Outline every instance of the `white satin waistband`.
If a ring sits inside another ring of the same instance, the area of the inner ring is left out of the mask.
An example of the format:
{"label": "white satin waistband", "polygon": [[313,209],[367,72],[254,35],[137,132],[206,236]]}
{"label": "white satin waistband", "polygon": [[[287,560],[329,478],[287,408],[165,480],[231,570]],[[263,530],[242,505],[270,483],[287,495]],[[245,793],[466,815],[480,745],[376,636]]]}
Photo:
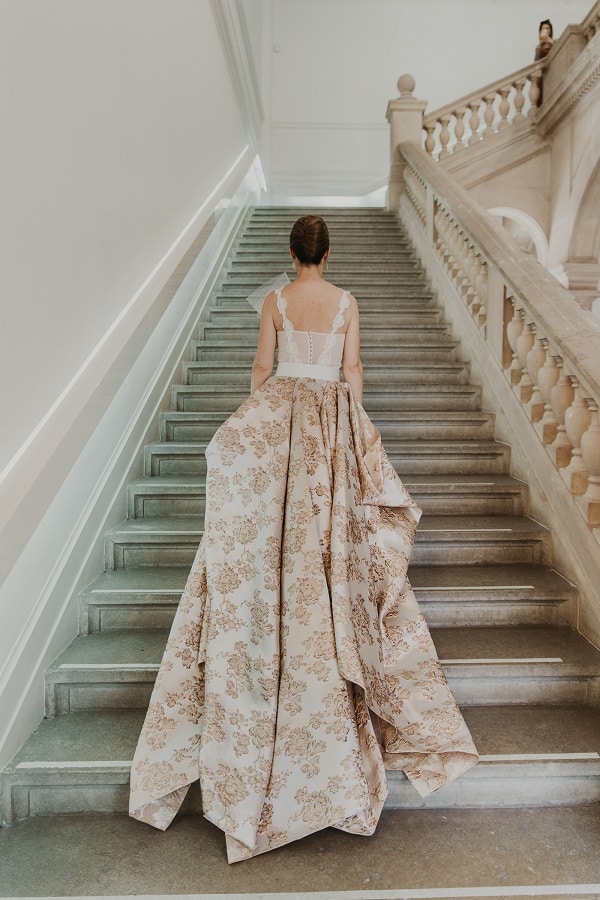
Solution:
{"label": "white satin waistband", "polygon": [[335,366],[329,366],[325,365],[285,362],[279,362],[275,375],[281,377],[310,378],[320,380],[335,381],[339,381],[339,368]]}

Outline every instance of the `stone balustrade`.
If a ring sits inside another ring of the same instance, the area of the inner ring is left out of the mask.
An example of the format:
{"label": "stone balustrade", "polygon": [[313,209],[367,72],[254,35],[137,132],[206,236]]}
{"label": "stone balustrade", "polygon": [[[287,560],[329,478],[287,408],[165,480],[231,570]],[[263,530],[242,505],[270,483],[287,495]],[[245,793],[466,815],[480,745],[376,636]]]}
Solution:
{"label": "stone balustrade", "polygon": [[429,114],[423,120],[423,146],[427,153],[436,159],[442,159],[480,141],[509,126],[524,123],[537,112],[542,74],[546,61],[537,62]]}
{"label": "stone balustrade", "polygon": [[596,2],[581,24],[582,31],[587,41],[590,41],[594,36],[600,32],[600,3]]}
{"label": "stone balustrade", "polygon": [[399,210],[413,235],[422,234],[421,250],[426,247],[428,255],[435,254],[435,270],[450,282],[476,327],[490,360],[495,361],[515,396],[528,423],[591,529],[600,527],[600,327],[591,322],[575,301],[536,261],[515,255],[513,247],[495,224],[447,174],[416,146],[406,143],[398,149],[404,168]]}

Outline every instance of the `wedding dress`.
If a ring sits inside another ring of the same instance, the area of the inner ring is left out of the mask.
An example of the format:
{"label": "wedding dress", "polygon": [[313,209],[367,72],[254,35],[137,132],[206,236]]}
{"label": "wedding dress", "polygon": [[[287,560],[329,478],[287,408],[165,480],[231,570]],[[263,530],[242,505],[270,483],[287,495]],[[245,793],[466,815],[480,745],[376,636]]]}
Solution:
{"label": "wedding dress", "polygon": [[368,836],[374,831],[387,795],[385,768],[402,769],[422,797],[468,770],[479,759],[470,735],[451,693],[406,575],[420,511],[391,466],[375,428],[339,376],[344,342],[344,312],[350,303],[344,291],[329,334],[295,331],[286,314],[286,301],[279,288],[276,301],[285,326],[278,334],[278,370],[218,429],[207,449],[205,531],[175,618],[132,766],[130,815],[163,830],[169,825],[192,782],[200,780],[204,815],[225,832],[229,863],[245,859],[329,826]]}

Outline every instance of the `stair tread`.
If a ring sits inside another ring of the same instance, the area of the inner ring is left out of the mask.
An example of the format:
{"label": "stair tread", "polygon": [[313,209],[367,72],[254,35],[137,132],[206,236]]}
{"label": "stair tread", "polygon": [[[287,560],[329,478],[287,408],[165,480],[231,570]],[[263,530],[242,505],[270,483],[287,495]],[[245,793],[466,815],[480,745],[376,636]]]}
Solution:
{"label": "stair tread", "polygon": [[[408,574],[415,591],[442,590],[447,592],[480,589],[510,589],[525,593],[540,591],[548,594],[562,596],[571,594],[576,590],[566,579],[554,570],[543,566],[530,565],[464,566],[449,565],[444,567],[432,566],[411,566]],[[189,566],[160,566],[154,567],[125,568],[103,572],[86,590],[86,594],[119,594],[125,592],[145,594],[152,592],[169,593],[179,596],[182,592],[189,574]]]}
{"label": "stair tread", "polygon": [[[600,749],[600,709],[585,706],[565,705],[523,705],[464,707],[463,713],[479,752],[485,755],[598,753]],[[22,767],[26,775],[38,762],[46,764],[39,767],[47,770],[48,763],[106,761],[113,768],[126,767],[132,758],[144,717],[144,711],[135,710],[113,711],[98,710],[72,713],[45,720],[8,765],[7,772],[19,771],[20,764],[30,764]]]}
{"label": "stair tread", "polygon": [[[425,534],[437,532],[441,533],[448,532],[457,534],[466,533],[493,533],[536,534],[547,533],[547,528],[534,520],[526,517],[498,515],[494,516],[475,516],[455,515],[451,516],[435,515],[423,515],[417,533],[417,540]],[[141,519],[127,519],[107,534],[114,535],[125,532],[134,535],[161,533],[175,535],[179,534],[198,535],[202,530],[200,523],[196,523],[192,517],[177,516],[149,517]]]}
{"label": "stair tread", "polygon": [[[445,439],[420,439],[406,440],[387,437],[385,443],[387,453],[390,457],[395,452],[413,450],[424,453],[433,451],[444,455],[451,453],[469,454],[482,452],[504,454],[508,445],[492,439],[476,439],[454,441]],[[209,439],[196,441],[161,441],[151,442],[145,445],[155,451],[160,448],[165,454],[184,453],[203,453],[208,444]]]}
{"label": "stair tread", "polygon": [[[429,488],[436,490],[442,487],[478,490],[485,488],[496,490],[509,490],[521,492],[524,486],[522,482],[509,475],[486,476],[470,475],[409,475],[402,479],[409,492],[413,489],[423,490]],[[205,480],[197,475],[187,475],[145,475],[129,483],[130,488],[138,490],[151,490],[164,491],[181,489],[196,492],[200,491],[204,492]],[[163,441],[155,445],[163,447]],[[175,442],[164,442],[178,446]]]}
{"label": "stair tread", "polygon": [[[440,660],[447,665],[465,671],[467,662],[476,672],[484,674],[491,669],[495,670],[500,667],[504,675],[515,674],[515,668],[522,674],[548,672],[556,676],[574,674],[600,676],[600,652],[580,634],[567,628],[544,626],[517,627],[507,626],[479,627],[432,628],[431,632]],[[54,676],[62,675],[67,679],[71,673],[77,675],[98,665],[104,678],[106,667],[132,666],[145,667],[152,672],[156,670],[162,658],[168,635],[166,630],[132,630],[101,632],[77,637],[49,669]]]}

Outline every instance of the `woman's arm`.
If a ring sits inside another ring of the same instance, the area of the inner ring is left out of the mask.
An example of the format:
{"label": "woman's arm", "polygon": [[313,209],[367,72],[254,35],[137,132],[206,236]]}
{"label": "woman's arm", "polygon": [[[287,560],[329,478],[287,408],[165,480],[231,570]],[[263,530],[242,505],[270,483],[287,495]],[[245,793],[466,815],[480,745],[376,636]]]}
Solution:
{"label": "woman's arm", "polygon": [[363,388],[363,369],[360,357],[360,333],[358,308],[355,298],[350,294],[350,319],[346,333],[342,363],[342,368],[345,381],[349,384],[355,399],[362,404]]}
{"label": "woman's arm", "polygon": [[277,336],[273,317],[274,299],[275,295],[272,291],[265,300],[261,311],[260,328],[256,354],[252,368],[251,391],[252,393],[267,380],[272,373]]}

